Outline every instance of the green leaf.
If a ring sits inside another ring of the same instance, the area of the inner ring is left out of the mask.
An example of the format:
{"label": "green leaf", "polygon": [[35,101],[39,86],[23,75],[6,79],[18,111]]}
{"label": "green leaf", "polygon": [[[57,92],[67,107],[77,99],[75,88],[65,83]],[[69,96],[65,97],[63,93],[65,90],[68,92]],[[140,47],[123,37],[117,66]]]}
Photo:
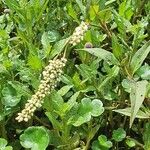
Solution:
{"label": "green leaf", "polygon": [[50,58],[52,58],[56,55],[60,54],[64,49],[68,42],[70,38],[66,38],[66,39],[61,40],[57,42],[56,43],[53,47],[51,53],[50,54]]}
{"label": "green leaf", "polygon": [[81,50],[86,51],[93,55],[102,59],[110,63],[115,65],[119,65],[119,62],[118,61],[112,53],[103,49],[99,48],[92,48],[88,49],[90,48],[86,48],[84,49],[78,49]]}
{"label": "green leaf", "polygon": [[150,150],[150,135],[149,137],[150,133],[150,122],[148,123],[146,123],[144,130],[143,141],[144,139],[144,150]]}
{"label": "green leaf", "polygon": [[82,14],[84,15],[82,16],[86,16],[86,7],[83,5],[82,0],[75,0],[78,5],[80,9]]}
{"label": "green leaf", "polygon": [[150,66],[147,64],[145,64],[145,65],[141,67],[137,70],[136,74],[142,78],[142,79],[146,80],[150,80]]}
{"label": "green leaf", "polygon": [[111,70],[111,72],[107,75],[106,80],[105,78],[99,86],[98,89],[100,92],[106,84],[107,86],[107,84],[110,80],[118,75],[119,71],[120,70],[118,66],[114,66]]}
{"label": "green leaf", "polygon": [[143,45],[133,56],[131,60],[130,65],[132,72],[133,75],[137,70],[138,69],[140,68],[143,62],[146,58],[148,54],[150,51],[150,41],[149,41]]}
{"label": "green leaf", "polygon": [[135,147],[136,145],[134,141],[130,139],[128,139],[127,138],[126,143],[129,147]]}
{"label": "green leaf", "polygon": [[105,135],[101,135],[97,138],[99,139],[95,141],[92,143],[92,150],[109,150],[113,145],[111,141],[107,140],[107,137]]}
{"label": "green leaf", "polygon": [[69,99],[67,103],[65,103],[65,109],[63,111],[65,112],[71,110],[72,107],[76,104],[78,103],[76,101],[80,93],[81,92],[76,92],[76,93],[72,95],[70,99]]}
{"label": "green leaf", "polygon": [[112,10],[108,8],[108,9],[101,10],[98,14],[98,15],[100,19],[103,23],[109,21],[112,15],[111,11]]}
{"label": "green leaf", "polygon": [[125,91],[129,93],[131,92],[131,87],[132,81],[128,79],[123,79],[122,83],[121,83]]}
{"label": "green leaf", "polygon": [[123,51],[122,47],[118,41],[117,36],[116,38],[115,34],[112,34],[112,47],[114,56],[118,59],[122,59],[121,58]]}
{"label": "green leaf", "polygon": [[0,150],[10,150],[14,149],[10,146],[6,146],[8,142],[4,139],[2,138],[0,138]]}
{"label": "green leaf", "polygon": [[63,99],[59,93],[55,91],[53,91],[50,96],[51,104],[51,108],[52,108],[58,113],[60,114],[58,115],[61,115],[62,109],[63,103],[64,105],[64,100]]}
{"label": "green leaf", "polygon": [[67,86],[63,86],[58,92],[58,95],[59,93],[62,97],[63,96],[74,86],[70,85],[65,85]]}
{"label": "green leaf", "polygon": [[92,102],[90,98],[84,98],[81,100],[81,104],[79,104],[78,110],[76,115],[71,118],[72,122],[74,126],[80,126],[80,125],[89,121],[90,121],[92,116],[95,117],[96,117],[102,114],[104,111],[103,103],[100,100],[96,99],[95,98]]}
{"label": "green leaf", "polygon": [[28,87],[21,83],[17,81],[8,81],[8,82],[16,91],[18,95],[22,96],[26,96],[30,97],[32,93],[30,91],[28,88]]}
{"label": "green leaf", "polygon": [[33,126],[35,127],[30,127],[26,129],[22,135],[20,137],[20,141],[21,145],[25,148],[31,148],[31,150],[45,150],[49,143],[49,136],[45,128],[43,127],[39,127]]}
{"label": "green leaf", "polygon": [[[144,119],[150,118],[150,114],[147,112],[141,111],[143,110],[138,110],[137,114],[136,114],[135,118]],[[123,109],[118,109],[112,111],[125,115],[126,116],[127,116],[131,117],[131,108],[127,108]]]}
{"label": "green leaf", "polygon": [[11,107],[15,106],[20,102],[21,96],[19,95],[17,95],[17,93],[15,89],[10,85],[8,84],[7,86],[3,88],[2,93],[3,97],[2,102],[5,106],[11,106]]}
{"label": "green leaf", "polygon": [[4,149],[6,146],[7,145],[7,141],[5,139],[1,138],[0,139],[0,149]]}
{"label": "green leaf", "polygon": [[77,14],[74,9],[71,3],[69,3],[66,5],[68,13],[77,23],[79,23],[78,19]]}
{"label": "green leaf", "polygon": [[117,0],[108,0],[105,4],[106,6],[111,4]]}
{"label": "green leaf", "polygon": [[131,87],[130,99],[131,103],[131,112],[130,123],[130,127],[131,127],[134,120],[144,100],[145,96],[147,92],[147,88],[148,82],[145,80],[137,82],[134,81],[132,82]]}
{"label": "green leaf", "polygon": [[126,0],[122,2],[119,7],[119,15],[129,20],[130,20],[133,14],[133,9],[132,8],[133,6],[131,2],[132,1],[128,1]]}
{"label": "green leaf", "polygon": [[51,49],[51,47],[49,37],[47,32],[44,32],[41,38],[41,42],[43,46],[44,50],[44,54],[45,52],[44,56],[47,56],[49,53]]}
{"label": "green leaf", "polygon": [[61,125],[59,121],[58,122],[56,118],[51,112],[47,112],[45,113],[49,120],[52,124],[54,129],[61,130]]}
{"label": "green leaf", "polygon": [[122,141],[126,136],[126,133],[124,129],[122,128],[118,128],[118,129],[113,131],[113,135],[112,136],[115,141],[118,142]]}
{"label": "green leaf", "polygon": [[38,70],[38,71],[42,69],[42,63],[39,57],[36,55],[29,54],[28,59],[28,65],[29,65],[31,69]]}
{"label": "green leaf", "polygon": [[55,42],[59,40],[60,39],[60,35],[58,31],[54,30],[50,31],[48,31],[47,34],[49,42]]}
{"label": "green leaf", "polygon": [[98,138],[99,144],[104,147],[107,148],[111,148],[112,146],[112,142],[107,140],[107,137],[104,135],[100,135]]}
{"label": "green leaf", "polygon": [[90,19],[93,20],[94,20],[97,15],[97,14],[99,10],[99,5],[92,5],[91,4],[89,13],[90,15]]}

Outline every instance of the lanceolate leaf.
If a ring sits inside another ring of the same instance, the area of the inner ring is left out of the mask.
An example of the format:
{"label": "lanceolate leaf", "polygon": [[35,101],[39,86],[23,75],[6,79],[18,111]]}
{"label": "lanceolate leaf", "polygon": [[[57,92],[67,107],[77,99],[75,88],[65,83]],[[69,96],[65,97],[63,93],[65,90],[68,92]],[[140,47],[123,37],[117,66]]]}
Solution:
{"label": "lanceolate leaf", "polygon": [[130,123],[130,127],[131,127],[134,120],[143,102],[147,91],[147,87],[148,83],[146,80],[141,81],[137,82],[133,81],[131,85],[131,91],[130,95],[131,105],[131,114]]}
{"label": "lanceolate leaf", "polygon": [[96,56],[102,59],[115,65],[119,65],[119,62],[114,55],[110,52],[101,48],[87,48],[83,49],[79,49],[82,50],[89,52],[91,54]]}
{"label": "lanceolate leaf", "polygon": [[56,43],[53,47],[50,55],[50,58],[52,58],[56,55],[61,53],[65,47],[68,42],[70,38],[66,38],[66,39],[61,40],[57,42]]}
{"label": "lanceolate leaf", "polygon": [[[135,118],[145,119],[150,118],[150,114],[147,110],[147,112],[141,111],[143,110],[139,110],[138,113],[137,113]],[[129,108],[121,109],[113,110],[113,111],[121,114],[127,116],[131,117],[131,108],[127,107]]]}
{"label": "lanceolate leaf", "polygon": [[138,50],[134,55],[131,60],[130,66],[132,71],[132,75],[133,74],[135,73],[137,69],[139,69],[145,59],[150,51],[150,41],[147,42],[147,43],[143,45],[143,47]]}

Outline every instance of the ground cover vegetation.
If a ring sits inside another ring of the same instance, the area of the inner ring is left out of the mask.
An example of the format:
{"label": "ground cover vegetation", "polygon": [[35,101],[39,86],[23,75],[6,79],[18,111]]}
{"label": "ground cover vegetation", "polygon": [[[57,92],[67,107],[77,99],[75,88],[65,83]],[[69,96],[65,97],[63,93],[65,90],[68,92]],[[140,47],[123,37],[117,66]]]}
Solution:
{"label": "ground cover vegetation", "polygon": [[38,150],[125,150],[150,150],[150,46],[150,0],[1,0],[0,3],[0,150],[21,150],[25,149]]}

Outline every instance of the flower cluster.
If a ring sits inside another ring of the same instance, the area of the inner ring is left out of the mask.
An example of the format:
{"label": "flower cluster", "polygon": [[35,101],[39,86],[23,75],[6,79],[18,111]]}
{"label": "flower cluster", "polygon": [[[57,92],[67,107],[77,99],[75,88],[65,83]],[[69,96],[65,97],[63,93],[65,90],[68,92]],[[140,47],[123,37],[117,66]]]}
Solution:
{"label": "flower cluster", "polygon": [[62,70],[65,65],[65,64],[67,60],[64,58],[60,59],[52,60],[49,61],[49,65],[45,67],[45,68],[42,74],[43,75],[43,79],[42,79],[38,88],[37,92],[33,95],[32,96],[30,100],[27,101],[29,102],[25,104],[25,108],[20,112],[22,113],[18,113],[18,117],[17,115],[16,119],[19,122],[23,121],[27,122],[33,115],[34,111],[38,108],[41,107],[44,100],[43,99],[46,95],[50,93],[51,90],[55,88],[58,81],[59,81],[59,77],[60,77],[63,71]]}
{"label": "flower cluster", "polygon": [[83,40],[84,33],[88,30],[88,23],[84,22],[80,22],[82,23],[77,27],[76,27],[74,32],[73,33],[73,34],[70,39],[69,43],[73,45],[74,46],[79,43],[80,43],[81,40]]}

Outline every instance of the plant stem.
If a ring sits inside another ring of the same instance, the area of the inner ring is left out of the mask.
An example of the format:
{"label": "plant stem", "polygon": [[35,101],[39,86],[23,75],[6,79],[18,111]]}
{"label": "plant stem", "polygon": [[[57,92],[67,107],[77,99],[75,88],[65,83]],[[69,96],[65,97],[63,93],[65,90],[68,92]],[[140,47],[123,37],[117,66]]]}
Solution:
{"label": "plant stem", "polygon": [[90,143],[90,141],[92,140],[88,139],[84,148],[84,150],[88,150]]}

